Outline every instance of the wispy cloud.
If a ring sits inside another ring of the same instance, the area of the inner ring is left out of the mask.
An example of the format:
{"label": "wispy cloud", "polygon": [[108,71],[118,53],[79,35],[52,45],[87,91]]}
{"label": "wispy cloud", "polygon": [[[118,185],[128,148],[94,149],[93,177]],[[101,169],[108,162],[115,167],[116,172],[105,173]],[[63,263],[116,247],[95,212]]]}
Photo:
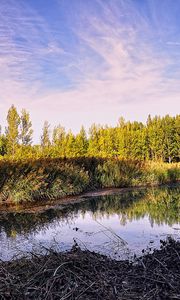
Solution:
{"label": "wispy cloud", "polygon": [[[0,74],[1,84],[1,99],[9,98],[10,90],[12,91],[12,95],[16,97],[16,93],[20,94],[28,94],[28,87],[31,87],[33,92],[32,85],[37,85],[37,81],[41,85],[43,81],[44,73],[44,69],[47,63],[53,63],[58,56],[64,52],[53,37],[53,33],[40,15],[28,5],[27,1],[2,0],[0,4],[0,66],[2,70]],[[9,88],[9,93],[5,92]],[[53,66],[56,68],[57,64]],[[10,84],[11,81],[12,87]]]}
{"label": "wispy cloud", "polygon": [[[63,7],[67,13],[66,8],[71,9],[71,21],[67,20],[66,25],[71,32],[75,42],[69,36],[68,47],[63,47],[63,35],[54,33],[51,24],[25,1],[2,0],[0,6],[0,70],[0,86],[1,90],[0,105],[6,107],[13,101],[19,106],[25,106],[31,110],[35,123],[37,123],[37,109],[41,109],[41,118],[48,118],[52,123],[59,122],[58,118],[66,123],[65,125],[78,128],[81,123],[89,124],[94,121],[102,122],[102,111],[107,116],[109,111],[110,118],[117,118],[121,113],[130,118],[145,119],[145,114],[176,113],[180,95],[180,73],[177,68],[177,52],[169,52],[168,46],[176,47],[180,44],[169,39],[170,35],[164,31],[158,30],[161,21],[158,17],[158,8],[154,1],[147,1],[152,16],[151,20],[135,5],[135,1],[123,0],[104,1],[100,0],[89,2],[75,1],[76,5]],[[62,10],[62,2],[58,1],[57,9]],[[174,29],[170,28],[171,34]]]}
{"label": "wispy cloud", "polygon": [[[146,18],[142,17],[134,7],[132,2],[126,1],[122,1],[119,7],[116,1],[112,1],[110,5],[103,1],[98,1],[102,9],[101,18],[94,16],[90,16],[87,11],[83,11],[82,15],[85,20],[86,30],[83,23],[74,30],[86,50],[85,55],[80,58],[87,68],[81,69],[82,73],[74,90],[63,92],[57,90],[53,97],[55,106],[60,105],[66,109],[69,105],[75,109],[83,109],[82,106],[95,108],[116,105],[118,110],[127,103],[131,103],[137,106],[144,105],[151,107],[153,101],[161,101],[161,105],[167,98],[172,103],[177,104],[177,97],[180,92],[179,85],[180,81],[176,73],[176,78],[167,77],[167,70],[174,62],[173,57],[160,51],[147,38],[156,39],[156,33],[152,32]],[[52,95],[47,96],[39,101],[48,102]],[[99,59],[99,65],[97,62],[97,56]],[[167,112],[169,108],[166,106]]]}
{"label": "wispy cloud", "polygon": [[180,46],[180,42],[176,42],[175,40],[175,42],[171,41],[167,41],[167,44],[170,45],[175,46],[173,45],[177,46],[175,45]]}

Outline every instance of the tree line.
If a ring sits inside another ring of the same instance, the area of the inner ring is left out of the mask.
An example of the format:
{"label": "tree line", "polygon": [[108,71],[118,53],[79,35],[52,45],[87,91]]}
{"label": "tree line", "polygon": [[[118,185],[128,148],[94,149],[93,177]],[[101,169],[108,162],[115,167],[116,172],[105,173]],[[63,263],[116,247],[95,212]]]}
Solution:
{"label": "tree line", "polygon": [[16,108],[13,104],[8,111],[7,118],[7,125],[4,133],[0,132],[0,154],[1,158],[14,158],[18,159],[23,158],[56,157],[97,157],[108,158],[115,157],[125,159],[129,159],[148,160],[170,162],[175,161],[180,161],[180,115],[172,116],[167,115],[163,117],[157,116],[154,117],[148,116],[146,124],[135,121],[133,122],[127,121],[122,117],[120,117],[116,126],[112,127],[106,125],[104,126],[93,124],[87,133],[83,126],[82,126],[78,134],[73,134],[71,130],[67,132],[64,127],[60,125],[56,126],[51,130],[49,122],[45,120],[39,144],[33,146],[33,133],[32,124],[29,113],[24,108],[19,115]]}

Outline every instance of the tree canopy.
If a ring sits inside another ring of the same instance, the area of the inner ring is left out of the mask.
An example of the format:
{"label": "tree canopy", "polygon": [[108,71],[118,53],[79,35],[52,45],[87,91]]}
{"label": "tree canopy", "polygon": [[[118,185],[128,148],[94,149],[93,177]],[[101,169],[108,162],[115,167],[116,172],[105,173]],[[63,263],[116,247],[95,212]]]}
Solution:
{"label": "tree canopy", "polygon": [[146,124],[135,121],[131,122],[125,120],[122,116],[115,127],[108,126],[104,126],[93,124],[87,133],[83,126],[82,126],[78,134],[74,134],[70,131],[66,132],[65,128],[60,125],[56,126],[51,130],[49,122],[45,121],[43,127],[39,145],[32,145],[33,133],[32,124],[29,113],[24,108],[19,115],[15,106],[13,104],[8,111],[7,116],[7,126],[4,133],[0,132],[0,153],[1,157],[11,157],[15,158],[28,157],[34,158],[43,157],[100,157],[104,158],[109,157],[115,157],[125,159],[147,160],[171,162],[176,161],[180,161],[180,115],[173,116],[167,115],[163,117],[157,116],[154,117],[148,116]]}

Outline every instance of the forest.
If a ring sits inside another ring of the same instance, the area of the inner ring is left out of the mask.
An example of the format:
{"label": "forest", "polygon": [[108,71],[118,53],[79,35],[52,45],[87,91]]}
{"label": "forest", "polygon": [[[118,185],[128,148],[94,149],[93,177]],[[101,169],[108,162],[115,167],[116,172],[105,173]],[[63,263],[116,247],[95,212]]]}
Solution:
{"label": "forest", "polygon": [[33,133],[32,124],[29,113],[24,109],[18,114],[16,107],[12,105],[9,110],[7,116],[7,126],[5,129],[5,133],[1,133],[0,140],[0,203],[17,203],[27,201],[52,200],[71,195],[77,195],[84,192],[101,188],[111,188],[159,185],[169,182],[177,182],[180,178],[180,170],[179,166],[180,154],[180,115],[173,117],[167,115],[164,117],[153,117],[149,116],[145,125],[140,122],[126,122],[121,116],[116,127],[102,126],[93,124],[87,133],[83,126],[78,134],[74,135],[71,131],[67,132],[60,124],[51,130],[49,122],[45,121],[43,126],[39,144],[33,144]]}
{"label": "forest", "polygon": [[165,115],[164,117],[156,116],[152,117],[149,115],[145,124],[135,121],[131,122],[126,120],[122,117],[120,117],[116,126],[112,127],[105,125],[104,126],[93,124],[87,133],[83,126],[77,134],[73,134],[71,130],[67,132],[62,125],[58,125],[52,128],[46,120],[43,126],[39,144],[33,144],[33,130],[29,112],[23,109],[19,115],[16,108],[13,104],[8,111],[7,116],[7,125],[4,133],[0,133],[0,159],[21,159],[56,158],[66,158],[89,157],[128,159],[144,161],[148,160],[165,162],[180,162],[180,115],[173,116]]}

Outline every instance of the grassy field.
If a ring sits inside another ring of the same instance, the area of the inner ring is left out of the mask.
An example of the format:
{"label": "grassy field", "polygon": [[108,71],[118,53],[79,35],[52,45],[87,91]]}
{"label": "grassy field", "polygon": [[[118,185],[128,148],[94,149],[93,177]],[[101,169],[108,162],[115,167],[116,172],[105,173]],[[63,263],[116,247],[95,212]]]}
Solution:
{"label": "grassy field", "polygon": [[94,190],[100,188],[144,186],[148,186],[164,184],[168,182],[177,182],[180,178],[180,163],[175,163],[145,162],[130,160],[107,159],[89,158],[77,158],[75,159],[46,159],[19,161],[5,160],[0,160],[0,203],[17,203],[29,201],[34,201],[56,199],[71,195],[77,195],[83,192]]}

